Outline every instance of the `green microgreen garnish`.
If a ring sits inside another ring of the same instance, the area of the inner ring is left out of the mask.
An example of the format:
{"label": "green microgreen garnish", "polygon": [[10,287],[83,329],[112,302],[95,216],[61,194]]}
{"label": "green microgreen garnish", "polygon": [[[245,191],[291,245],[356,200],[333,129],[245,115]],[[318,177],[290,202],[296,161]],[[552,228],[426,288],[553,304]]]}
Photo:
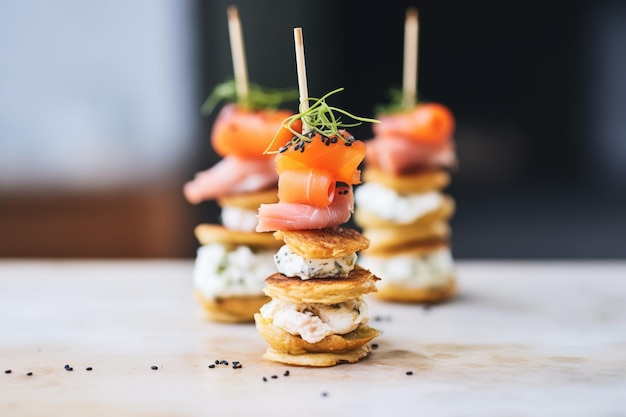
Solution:
{"label": "green microgreen garnish", "polygon": [[[375,123],[379,123],[379,120],[356,116],[342,109],[327,104],[326,99],[330,96],[344,90],[344,88],[338,88],[328,93],[320,98],[309,98],[308,100],[312,103],[308,109],[285,119],[281,126],[293,133],[295,142],[310,142],[315,135],[318,134],[326,138],[339,138],[345,142],[349,142],[349,139],[344,137],[339,130],[341,129],[358,126],[364,122]],[[296,120],[300,120],[308,127],[309,131],[300,133],[291,126]],[[280,152],[278,151],[270,151],[274,144],[278,136],[279,130],[265,151],[264,154]],[[357,122],[352,123],[344,123],[341,119],[341,115],[346,115]],[[340,114],[338,117],[335,112]]]}
{"label": "green microgreen garnish", "polygon": [[393,87],[388,90],[388,95],[390,99],[387,103],[383,104],[379,104],[375,106],[374,110],[376,115],[384,115],[403,112],[404,111],[412,109],[416,105],[418,100],[414,103],[409,103],[407,104],[404,100],[403,90],[397,87]]}
{"label": "green microgreen garnish", "polygon": [[262,109],[276,110],[281,105],[288,102],[296,100],[299,96],[298,90],[293,88],[280,89],[264,88],[254,83],[250,83],[248,87],[248,97],[241,99],[237,96],[235,79],[229,79],[217,85],[201,107],[201,114],[206,115],[211,114],[221,101],[235,102],[246,110],[252,111]]}

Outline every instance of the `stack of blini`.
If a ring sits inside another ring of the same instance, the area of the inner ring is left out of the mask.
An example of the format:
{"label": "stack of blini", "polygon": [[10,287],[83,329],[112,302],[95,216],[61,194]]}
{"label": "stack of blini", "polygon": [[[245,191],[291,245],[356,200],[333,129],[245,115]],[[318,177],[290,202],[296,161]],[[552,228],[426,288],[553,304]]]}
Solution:
{"label": "stack of blini", "polygon": [[456,157],[453,137],[454,119],[448,108],[438,103],[421,103],[411,110],[389,115],[377,116],[381,123],[373,126],[375,135],[367,144],[366,167],[363,174],[364,183],[355,190],[356,209],[355,221],[370,240],[370,247],[360,255],[361,264],[381,278],[375,297],[388,301],[430,303],[446,300],[455,293],[456,285],[455,271],[449,240],[451,232],[448,222],[455,210],[455,200],[443,191],[450,181],[450,170],[456,166]]}
{"label": "stack of blini", "polygon": [[[234,104],[227,104],[220,112],[213,127],[211,139],[214,148],[222,158],[217,164],[199,173],[184,186],[184,195],[189,203],[196,204],[208,200],[217,200],[221,210],[221,224],[199,224],[195,229],[195,235],[201,245],[198,249],[193,272],[194,293],[208,319],[221,322],[252,322],[254,313],[270,299],[263,293],[264,276],[274,271],[273,255],[280,244],[270,233],[260,233],[255,231],[257,224],[257,210],[260,204],[276,202],[278,177],[273,167],[273,157],[263,154],[266,145],[280,128],[283,119],[293,113],[286,110],[266,110],[247,111]],[[281,134],[277,143],[286,143]],[[289,139],[291,134],[285,131]]]}
{"label": "stack of blini", "polygon": [[[284,244],[274,257],[278,272],[267,277],[265,291],[272,299],[255,314],[256,328],[269,345],[264,355],[265,359],[288,364],[317,367],[333,366],[339,363],[354,363],[370,354],[369,342],[379,335],[379,331],[368,326],[371,315],[364,295],[376,291],[377,276],[357,265],[357,253],[368,247],[370,241],[357,231],[343,226],[351,217],[354,206],[353,185],[360,182],[359,166],[365,156],[366,148],[363,142],[356,140],[336,123],[333,128],[338,134],[311,130],[297,134],[276,156],[276,169],[279,174],[278,203],[260,205],[258,232],[272,231]],[[306,115],[315,114],[326,110],[325,96],[313,104]],[[316,127],[309,122],[304,124],[312,129]],[[336,120],[334,115],[325,118]]]}

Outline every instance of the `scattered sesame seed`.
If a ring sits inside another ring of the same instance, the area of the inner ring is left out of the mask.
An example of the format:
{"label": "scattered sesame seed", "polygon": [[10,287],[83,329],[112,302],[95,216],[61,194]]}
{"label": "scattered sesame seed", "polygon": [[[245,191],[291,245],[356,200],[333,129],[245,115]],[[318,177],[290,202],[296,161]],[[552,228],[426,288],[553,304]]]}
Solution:
{"label": "scattered sesame seed", "polygon": [[64,367],[65,370],[68,371],[73,371],[73,367],[72,367],[68,364],[67,363]]}
{"label": "scattered sesame seed", "polygon": [[3,372],[6,374],[11,374],[12,372],[12,370],[10,369],[8,369]]}
{"label": "scattered sesame seed", "polygon": [[214,364],[215,362],[215,365],[219,365],[220,363],[220,361],[219,360],[215,360]]}
{"label": "scattered sesame seed", "polygon": [[324,397],[327,397],[328,395],[328,393],[326,392],[322,392],[322,394],[320,394]]}
{"label": "scattered sesame seed", "polygon": [[407,370],[406,375],[413,375],[413,372],[412,371],[408,371]]}
{"label": "scattered sesame seed", "polygon": [[230,364],[227,362],[229,361],[223,360],[219,362],[221,363],[220,364],[226,365]]}
{"label": "scattered sesame seed", "polygon": [[242,368],[242,365],[239,363],[235,364],[233,364],[232,367],[234,369],[238,369]]}
{"label": "scattered sesame seed", "polygon": [[267,382],[267,378],[265,377],[262,378],[264,382]]}
{"label": "scattered sesame seed", "polygon": [[233,366],[234,365],[237,365],[241,362],[237,361],[232,361]]}
{"label": "scattered sesame seed", "polygon": [[290,371],[288,370],[286,370],[283,375],[286,377],[290,375]]}
{"label": "scattered sesame seed", "polygon": [[215,364],[211,364],[207,366],[209,367],[207,368],[211,368],[211,369],[215,368]]}
{"label": "scattered sesame seed", "polygon": [[371,348],[375,350],[376,349],[378,349],[379,345],[375,343],[373,343],[372,345],[371,343]]}
{"label": "scattered sesame seed", "polygon": [[86,370],[88,371],[92,371],[93,368],[91,367],[87,367]]}
{"label": "scattered sesame seed", "polygon": [[272,379],[276,379],[279,377],[276,375],[272,375],[271,377]]}
{"label": "scattered sesame seed", "polygon": [[25,375],[30,376],[34,375],[33,374],[33,372],[29,372]]}
{"label": "scattered sesame seed", "polygon": [[150,367],[152,368],[150,369],[154,370],[158,370],[158,366],[154,365]]}

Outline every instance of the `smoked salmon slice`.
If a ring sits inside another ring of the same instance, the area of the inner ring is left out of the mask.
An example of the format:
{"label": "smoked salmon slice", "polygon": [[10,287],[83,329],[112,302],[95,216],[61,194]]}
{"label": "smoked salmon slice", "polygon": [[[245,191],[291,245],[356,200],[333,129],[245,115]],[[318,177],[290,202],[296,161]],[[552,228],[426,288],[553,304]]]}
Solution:
{"label": "smoked salmon slice", "polygon": [[323,137],[317,134],[308,141],[301,139],[293,140],[285,146],[281,152],[276,155],[276,169],[280,175],[287,170],[309,168],[315,168],[329,171],[337,181],[349,184],[357,184],[361,182],[358,167],[365,157],[366,153],[366,145],[361,141],[356,140],[347,132],[341,129],[340,133],[347,141],[334,137]]}
{"label": "smoked salmon slice", "polygon": [[414,142],[415,146],[420,146],[436,148],[441,148],[451,141],[455,126],[455,119],[450,109],[442,104],[433,102],[428,102],[419,104],[409,111],[382,116],[379,117],[380,123],[372,127],[373,131],[376,136],[393,136],[405,139]]}
{"label": "smoked salmon slice", "polygon": [[338,226],[348,221],[354,209],[354,197],[351,185],[343,184],[337,184],[335,191],[335,195],[332,203],[326,207],[317,207],[305,204],[280,202],[273,204],[261,204],[258,213],[258,224],[256,228],[256,232],[265,232],[281,230],[291,230],[320,229]]}
{"label": "smoked salmon slice", "polygon": [[379,136],[374,139],[367,141],[367,151],[365,162],[367,166],[376,167],[384,171],[398,175],[408,173],[426,167],[441,167],[454,168],[456,164],[455,144],[451,141],[441,147],[437,148],[416,146],[414,142],[395,137]]}
{"label": "smoked salmon slice", "polygon": [[281,202],[294,203],[299,203],[321,207],[325,207],[333,202],[336,185],[335,179],[329,171],[315,168],[305,168],[303,169],[295,169],[285,170],[280,174],[278,184],[278,197]]}
{"label": "smoked salmon slice", "polygon": [[231,195],[256,191],[275,186],[278,180],[278,175],[274,168],[274,161],[270,158],[243,158],[232,155],[224,158],[207,170],[197,173],[193,179],[184,185],[183,193],[188,202],[192,204],[197,204],[205,200],[215,199]]}
{"label": "smoked salmon slice", "polygon": [[[264,153],[269,142],[274,138],[272,150],[276,150],[287,143],[295,135],[282,125],[283,120],[293,114],[291,111],[283,109],[262,109],[251,111],[243,109],[235,104],[228,104],[222,108],[216,119],[212,129],[211,140],[212,147],[220,156],[235,155],[248,158],[262,158],[267,157]],[[301,121],[294,121],[293,129],[301,129]]]}

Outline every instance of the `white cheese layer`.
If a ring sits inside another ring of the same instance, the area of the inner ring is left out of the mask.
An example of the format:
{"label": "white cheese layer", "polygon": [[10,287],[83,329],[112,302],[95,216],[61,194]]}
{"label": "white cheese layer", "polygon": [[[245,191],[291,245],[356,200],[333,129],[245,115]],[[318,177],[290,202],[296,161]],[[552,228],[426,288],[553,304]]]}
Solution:
{"label": "white cheese layer", "polygon": [[224,245],[216,243],[201,246],[198,250],[193,273],[193,281],[196,288],[207,298],[234,296],[262,295],[266,277],[276,272],[273,260],[274,251],[262,251],[255,253],[246,246],[239,246],[232,250],[228,250]]}
{"label": "white cheese layer", "polygon": [[361,185],[354,191],[355,205],[377,216],[382,219],[394,222],[400,224],[408,224],[418,219],[428,213],[440,208],[444,203],[444,197],[440,192],[434,191],[425,193],[401,195],[394,190],[386,187],[378,183],[370,182]]}
{"label": "white cheese layer", "polygon": [[346,276],[354,269],[357,258],[357,254],[353,253],[345,257],[324,259],[306,259],[292,252],[287,245],[283,245],[274,256],[275,265],[279,272],[289,277],[299,277],[304,280],[314,278],[322,278]]}
{"label": "white cheese layer", "polygon": [[354,330],[361,324],[367,323],[371,317],[369,307],[362,298],[356,298],[342,303],[329,305],[325,304],[294,304],[275,299],[261,307],[260,312],[261,316],[271,321],[276,326],[293,335],[298,335],[307,342],[312,343],[319,342],[327,336],[335,334],[346,334]]}
{"label": "white cheese layer", "polygon": [[427,288],[442,286],[447,285],[454,271],[454,262],[449,248],[441,248],[441,249],[426,253],[421,256],[409,255],[398,255],[385,258],[362,254],[359,261],[360,265],[369,270],[377,276],[381,278],[377,285],[382,289],[387,283],[412,289]]}
{"label": "white cheese layer", "polygon": [[221,212],[221,220],[224,227],[231,230],[245,232],[254,232],[258,223],[257,210],[249,210],[238,207],[230,206],[223,206]]}

